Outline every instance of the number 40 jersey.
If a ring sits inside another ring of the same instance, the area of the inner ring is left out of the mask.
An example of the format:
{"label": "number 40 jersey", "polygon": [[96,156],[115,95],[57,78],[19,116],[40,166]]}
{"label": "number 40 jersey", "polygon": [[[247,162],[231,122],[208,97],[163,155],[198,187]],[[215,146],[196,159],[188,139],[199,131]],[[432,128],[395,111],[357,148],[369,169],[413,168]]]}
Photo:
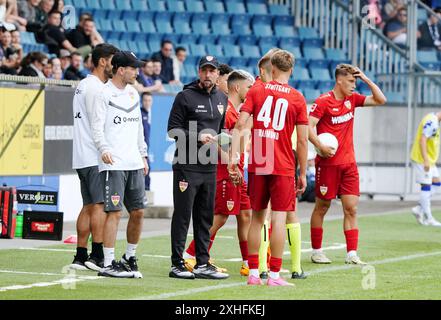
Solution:
{"label": "number 40 jersey", "polygon": [[299,92],[287,84],[282,84],[275,81],[265,83],[256,83],[248,92],[245,101],[240,110],[242,112],[246,112],[253,115],[253,119],[252,142],[250,154],[248,171],[256,174],[290,176],[294,176],[295,172],[295,161],[292,149],[292,142],[291,138],[296,125],[308,125],[307,108],[306,102],[304,96]]}

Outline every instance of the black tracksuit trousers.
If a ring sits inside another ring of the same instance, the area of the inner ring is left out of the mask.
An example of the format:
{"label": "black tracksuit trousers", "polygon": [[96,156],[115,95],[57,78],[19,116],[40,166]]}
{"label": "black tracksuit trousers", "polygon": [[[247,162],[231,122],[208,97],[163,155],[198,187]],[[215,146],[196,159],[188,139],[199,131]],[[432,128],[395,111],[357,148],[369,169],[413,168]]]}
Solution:
{"label": "black tracksuit trousers", "polygon": [[200,172],[190,171],[180,168],[173,168],[173,187],[174,209],[171,226],[172,264],[176,265],[183,261],[183,256],[191,216],[193,219],[193,229],[195,244],[197,265],[203,265],[208,263],[209,257],[208,248],[210,241],[210,237],[209,230],[213,224],[214,206],[216,190],[216,172]]}

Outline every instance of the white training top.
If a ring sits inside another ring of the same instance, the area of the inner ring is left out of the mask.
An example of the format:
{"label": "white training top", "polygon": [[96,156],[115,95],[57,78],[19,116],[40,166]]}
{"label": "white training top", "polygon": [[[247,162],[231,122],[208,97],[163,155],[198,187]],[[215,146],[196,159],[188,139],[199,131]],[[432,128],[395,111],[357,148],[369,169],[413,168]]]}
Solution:
{"label": "white training top", "polygon": [[425,138],[430,138],[436,135],[439,128],[439,121],[435,113],[431,113],[423,127],[422,133],[427,137]]}
{"label": "white training top", "polygon": [[93,141],[90,120],[91,119],[93,110],[96,106],[94,103],[98,93],[101,92],[104,87],[104,83],[97,77],[93,75],[89,75],[79,83],[75,91],[73,102],[73,115],[74,119],[73,134],[73,156],[72,165],[73,169],[79,169],[98,165],[98,160],[99,156],[98,151]]}
{"label": "white training top", "polygon": [[144,139],[142,120],[139,95],[135,88],[129,85],[122,89],[117,88],[110,79],[105,85],[101,93],[97,96],[96,107],[93,111],[93,115],[91,124],[93,140],[101,155],[106,152],[110,152],[114,161],[114,165],[106,164],[102,161],[101,156],[99,158],[99,171],[114,170],[135,170],[144,168],[143,158],[147,156],[147,148]]}

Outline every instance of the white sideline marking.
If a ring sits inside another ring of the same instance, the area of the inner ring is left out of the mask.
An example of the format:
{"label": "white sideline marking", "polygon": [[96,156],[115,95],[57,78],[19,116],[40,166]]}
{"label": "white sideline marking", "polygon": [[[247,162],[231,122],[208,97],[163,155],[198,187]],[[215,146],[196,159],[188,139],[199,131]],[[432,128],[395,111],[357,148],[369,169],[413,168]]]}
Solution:
{"label": "white sideline marking", "polygon": [[[184,290],[170,293],[165,293],[156,295],[152,295],[143,297],[135,298],[132,300],[155,300],[171,298],[179,296],[189,295],[204,292],[220,289],[241,286],[245,286],[247,282],[239,282],[222,285],[210,286],[205,287],[201,288],[189,289]],[[381,260],[373,261],[367,265],[378,265],[398,262],[439,255],[441,255],[441,251],[436,251],[438,252],[424,253],[404,256]],[[345,266],[340,266],[325,268],[309,272],[307,272],[307,275],[312,275],[329,272],[349,269],[354,268],[361,268],[361,266],[353,265],[343,265]]]}
{"label": "white sideline marking", "polygon": [[81,276],[83,277],[73,278],[64,278],[59,280],[48,282],[44,282],[34,283],[26,285],[15,285],[4,287],[0,287],[0,292],[4,292],[14,290],[19,290],[28,289],[36,287],[46,287],[50,286],[68,284],[85,281],[92,280],[96,280],[104,277],[92,276]]}
{"label": "white sideline marking", "polygon": [[62,252],[76,252],[75,250],[69,249],[63,249],[45,248],[34,248],[20,247],[19,250],[23,250],[40,251],[45,251]]}
{"label": "white sideline marking", "polygon": [[0,270],[0,273],[5,273],[20,274],[37,275],[42,275],[55,276],[59,276],[64,274],[51,273],[47,273],[29,272],[23,271],[5,270]]}

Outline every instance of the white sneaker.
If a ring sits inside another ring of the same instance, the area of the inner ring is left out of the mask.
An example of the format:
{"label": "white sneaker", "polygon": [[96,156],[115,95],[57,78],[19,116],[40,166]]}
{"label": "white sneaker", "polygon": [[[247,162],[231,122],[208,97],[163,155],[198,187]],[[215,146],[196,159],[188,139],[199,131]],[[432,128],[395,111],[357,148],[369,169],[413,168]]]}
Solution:
{"label": "white sneaker", "polygon": [[420,205],[418,205],[412,208],[412,212],[416,219],[419,224],[424,225],[424,215],[422,209]]}
{"label": "white sneaker", "polygon": [[431,217],[432,218],[427,219],[424,221],[424,225],[429,226],[441,227],[441,222],[437,221],[435,218]]}
{"label": "white sneaker", "polygon": [[368,264],[364,262],[357,256],[359,255],[348,255],[345,260],[346,265],[347,264],[362,265],[366,265]]}
{"label": "white sneaker", "polygon": [[319,251],[321,252],[313,252],[311,256],[311,260],[313,263],[320,264],[330,264],[332,261],[328,258],[326,256],[323,252]]}

